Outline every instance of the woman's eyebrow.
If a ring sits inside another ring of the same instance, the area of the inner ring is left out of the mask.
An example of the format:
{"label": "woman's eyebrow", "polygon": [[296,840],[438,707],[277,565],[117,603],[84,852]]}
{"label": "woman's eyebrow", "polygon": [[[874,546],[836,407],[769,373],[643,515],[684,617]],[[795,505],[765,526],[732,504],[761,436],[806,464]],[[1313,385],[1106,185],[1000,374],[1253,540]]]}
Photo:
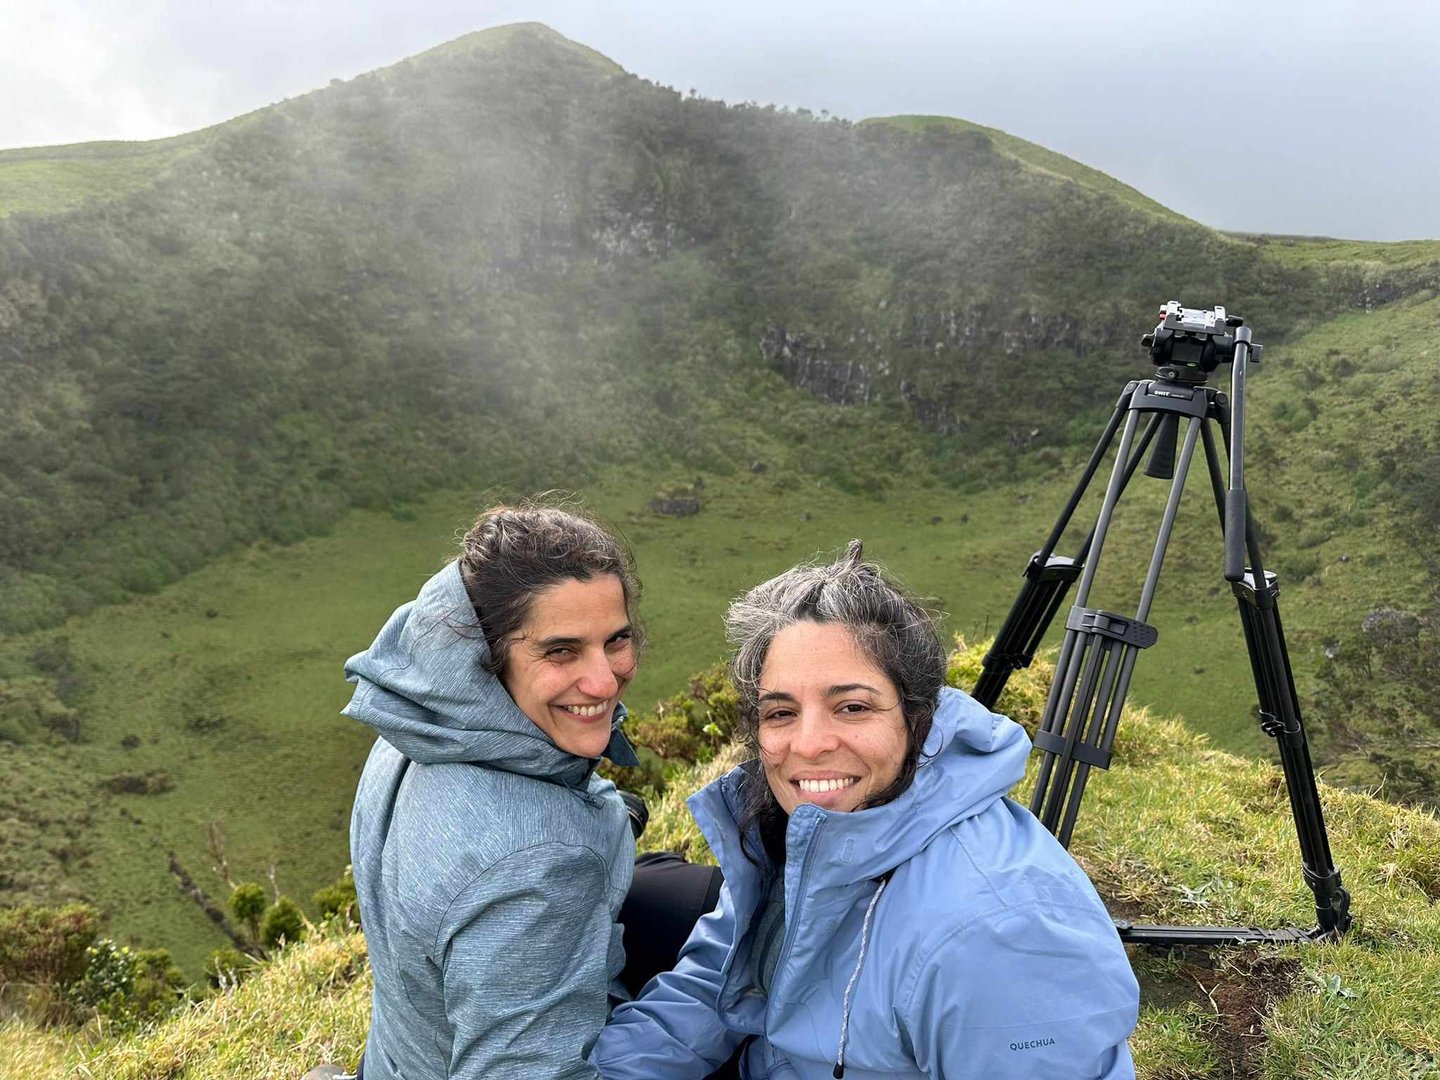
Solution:
{"label": "woman's eyebrow", "polygon": [[[557,646],[576,646],[583,645],[587,639],[581,636],[565,634],[559,634],[533,640],[534,647],[543,650]],[[627,633],[632,633],[633,629],[630,624],[626,624],[609,635],[603,640],[610,641]]]}
{"label": "woman's eyebrow", "polygon": [[557,646],[571,646],[583,644],[583,639],[575,636],[555,635],[533,640],[533,647],[539,650],[543,650]]}
{"label": "woman's eyebrow", "polygon": [[852,692],[858,690],[865,690],[874,693],[880,693],[876,688],[867,684],[859,683],[836,684],[827,690],[827,696],[834,696]]}
{"label": "woman's eyebrow", "polygon": [[761,694],[758,700],[761,702],[776,700],[795,701],[795,697],[787,692],[775,690],[777,691],[769,691]]}

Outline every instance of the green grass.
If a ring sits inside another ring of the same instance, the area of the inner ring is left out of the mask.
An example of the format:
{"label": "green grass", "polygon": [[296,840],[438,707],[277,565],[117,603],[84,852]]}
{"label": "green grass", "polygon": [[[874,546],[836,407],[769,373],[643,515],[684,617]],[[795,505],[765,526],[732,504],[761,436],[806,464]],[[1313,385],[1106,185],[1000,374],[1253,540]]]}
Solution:
{"label": "green grass", "polygon": [[197,146],[197,133],[146,142],[98,142],[0,151],[0,218],[21,211],[37,214],[59,213],[91,200],[114,201],[149,184],[164,168]]}
{"label": "green grass", "polygon": [[1269,252],[1297,265],[1312,263],[1366,263],[1393,268],[1419,268],[1440,262],[1440,239],[1387,242],[1344,240],[1321,237],[1236,233],[1237,237],[1262,246]]}
{"label": "green grass", "polygon": [[1183,216],[1111,176],[1051,150],[1000,130],[954,117],[922,115],[900,115],[888,117],[866,118],[864,124],[881,124],[916,133],[932,130],[955,132],[976,131],[986,135],[995,149],[1041,173],[1075,182],[1092,191],[1113,197],[1130,207],[1176,221],[1188,221]]}

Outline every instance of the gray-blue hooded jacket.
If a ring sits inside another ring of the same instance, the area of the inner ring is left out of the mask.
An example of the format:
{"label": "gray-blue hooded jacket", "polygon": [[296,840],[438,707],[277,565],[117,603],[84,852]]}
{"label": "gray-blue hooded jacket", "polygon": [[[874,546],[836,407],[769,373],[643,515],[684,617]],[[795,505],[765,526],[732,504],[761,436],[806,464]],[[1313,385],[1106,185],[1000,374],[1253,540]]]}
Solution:
{"label": "gray-blue hooded jacket", "polygon": [[[454,562],[427,581],[415,600],[395,610],[370,648],[347,661],[346,677],[358,686],[344,714],[375,728],[379,735],[360,778],[350,827],[353,869],[374,978],[373,1008],[365,1061],[366,1080],[591,1080],[599,1074],[586,1059],[608,1013],[608,989],[624,964],[620,926],[614,921],[631,882],[634,846],[625,809],[611,783],[594,776],[595,761],[564,752],[516,706],[500,682],[481,667],[487,647]],[[618,728],[624,708],[618,708],[608,756],[625,765],[635,757]]]}

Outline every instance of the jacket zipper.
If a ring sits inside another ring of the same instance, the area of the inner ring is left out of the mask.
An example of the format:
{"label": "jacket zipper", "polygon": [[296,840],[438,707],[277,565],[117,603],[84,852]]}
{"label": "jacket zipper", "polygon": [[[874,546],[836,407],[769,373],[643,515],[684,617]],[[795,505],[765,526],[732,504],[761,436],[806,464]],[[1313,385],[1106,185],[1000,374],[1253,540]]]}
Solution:
{"label": "jacket zipper", "polygon": [[[808,842],[797,882],[797,904],[802,901],[805,895],[805,886],[811,866],[816,840],[826,822],[822,817],[817,822]],[[800,924],[798,905],[792,916],[791,908],[787,900],[786,909],[787,929],[782,945],[782,950],[776,965],[777,975],[784,970],[784,963],[793,944],[794,938]],[[774,998],[774,986],[772,986],[771,1000]],[[783,875],[781,885],[783,890]]]}

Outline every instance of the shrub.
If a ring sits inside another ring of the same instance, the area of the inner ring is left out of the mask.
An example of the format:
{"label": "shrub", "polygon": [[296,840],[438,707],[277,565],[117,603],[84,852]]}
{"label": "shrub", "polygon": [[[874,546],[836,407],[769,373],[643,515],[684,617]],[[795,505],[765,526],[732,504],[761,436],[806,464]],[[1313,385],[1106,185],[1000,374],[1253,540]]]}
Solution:
{"label": "shrub", "polygon": [[623,769],[608,765],[602,766],[602,773],[621,786],[632,789],[649,788],[657,795],[666,789],[668,773],[694,764],[710,761],[718,750],[729,743],[739,718],[739,698],[729,681],[723,664],[718,664],[692,677],[687,691],[661,701],[653,712],[632,716],[626,726],[626,733],[639,749],[642,765],[638,768]]}
{"label": "shrub", "polygon": [[260,921],[267,905],[265,890],[256,882],[245,882],[234,887],[230,899],[231,911],[250,929],[251,937],[258,942],[260,938]]}
{"label": "shrub", "polygon": [[87,949],[94,943],[98,930],[99,915],[94,909],[81,903],[53,909],[27,905],[13,908],[0,908],[0,982],[16,982],[58,987],[75,981],[83,975],[87,966]]}
{"label": "shrub", "polygon": [[97,783],[97,787],[112,794],[152,795],[167,792],[174,788],[174,780],[167,770],[159,769],[144,773],[118,772]]}
{"label": "shrub", "polygon": [[43,729],[49,729],[70,743],[78,741],[80,733],[80,715],[59,698],[48,680],[36,678],[0,680],[0,740],[20,744],[28,743]]}
{"label": "shrub", "polygon": [[133,1028],[145,1022],[163,1017],[184,1000],[185,979],[165,949],[133,950],[105,937],[86,949],[86,968],[82,975],[70,985],[68,996],[76,1006],[105,1018],[118,1027]]}
{"label": "shrub", "polygon": [[204,972],[208,985],[217,988],[236,985],[253,970],[253,960],[237,949],[228,946],[216,949],[208,957],[205,965]]}
{"label": "shrub", "polygon": [[739,717],[739,699],[726,674],[723,665],[715,665],[692,678],[687,691],[660,702],[654,713],[642,715],[628,729],[632,738],[667,761],[688,765],[710,760],[719,749],[730,741]]}
{"label": "shrub", "polygon": [[351,870],[348,866],[345,872],[336,882],[315,892],[312,897],[312,902],[322,918],[343,918],[346,922],[356,925],[360,924],[360,915],[356,890]]}
{"label": "shrub", "polygon": [[260,940],[267,949],[275,949],[286,943],[295,943],[303,938],[305,930],[305,919],[299,907],[291,898],[281,895],[265,913],[260,928]]}

